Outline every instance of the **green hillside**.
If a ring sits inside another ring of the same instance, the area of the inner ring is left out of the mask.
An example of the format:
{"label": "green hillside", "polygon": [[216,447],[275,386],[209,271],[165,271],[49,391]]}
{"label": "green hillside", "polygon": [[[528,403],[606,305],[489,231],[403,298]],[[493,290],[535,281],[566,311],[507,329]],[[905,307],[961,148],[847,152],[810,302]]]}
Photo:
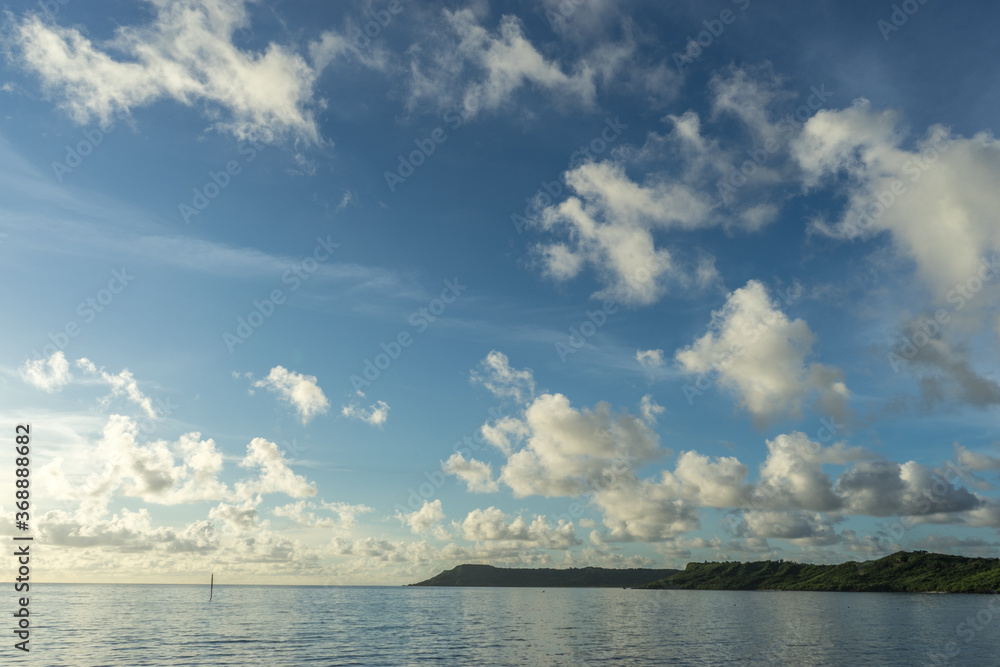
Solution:
{"label": "green hillside", "polygon": [[1000,593],[1000,559],[970,558],[917,551],[896,553],[877,560],[829,565],[804,564],[784,561],[770,561],[743,563],[723,562],[689,563],[683,571],[643,586],[647,588],[716,590],[758,590],[817,591]]}
{"label": "green hillside", "polygon": [[639,587],[652,581],[662,579],[678,572],[673,569],[610,569],[593,567],[562,569],[517,569],[499,568],[487,565],[464,564],[440,573],[430,579],[411,585],[416,586],[475,586],[498,587]]}

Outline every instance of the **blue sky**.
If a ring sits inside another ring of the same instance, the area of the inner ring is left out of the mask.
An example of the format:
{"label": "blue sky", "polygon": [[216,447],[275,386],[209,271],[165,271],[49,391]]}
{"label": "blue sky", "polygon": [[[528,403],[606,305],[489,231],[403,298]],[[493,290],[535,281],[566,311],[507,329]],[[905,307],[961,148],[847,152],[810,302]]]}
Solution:
{"label": "blue sky", "polygon": [[[992,133],[999,93],[994,7],[986,3],[665,3],[582,0],[492,3],[347,2],[319,9],[310,3],[206,0],[83,3],[7,3],[0,94],[0,267],[5,285],[0,374],[3,422],[32,424],[32,530],[56,554],[41,575],[52,581],[198,581],[211,570],[234,583],[408,583],[465,561],[515,566],[676,566],[692,560],[781,558],[825,563],[876,557],[902,548],[998,556],[997,342],[1000,147]],[[13,506],[3,502],[3,528],[13,533]]]}

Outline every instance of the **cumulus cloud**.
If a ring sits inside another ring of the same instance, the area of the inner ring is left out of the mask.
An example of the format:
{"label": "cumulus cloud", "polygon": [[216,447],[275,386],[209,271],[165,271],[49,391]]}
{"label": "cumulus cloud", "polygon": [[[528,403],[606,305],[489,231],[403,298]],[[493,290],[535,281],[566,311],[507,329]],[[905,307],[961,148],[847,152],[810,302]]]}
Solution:
{"label": "cumulus cloud", "polygon": [[[130,417],[113,414],[107,420],[97,441],[88,447],[87,456],[82,458],[96,467],[90,473],[78,460],[68,461],[60,455],[39,468],[37,481],[51,498],[79,501],[80,512],[92,519],[101,516],[113,497],[137,498],[144,502],[159,505],[189,504],[207,501],[235,501],[240,503],[261,495],[280,493],[299,498],[315,495],[315,485],[292,471],[276,445],[261,438],[254,439],[247,447],[247,453],[238,465],[253,472],[230,488],[221,478],[224,472],[224,458],[215,441],[196,432],[183,433],[176,441],[158,440],[142,442],[136,421]],[[343,515],[349,509],[328,504],[321,507]]]}
{"label": "cumulus cloud", "polygon": [[[614,413],[607,402],[598,403],[593,409],[573,407],[563,394],[542,394],[528,404],[520,417],[507,416],[483,426],[484,439],[496,445],[506,457],[498,479],[518,497],[534,495],[571,497],[592,494],[593,503],[605,516],[604,524],[612,540],[662,540],[698,525],[697,503],[677,498],[676,487],[638,479],[634,471],[639,467],[671,452],[660,447],[659,438],[650,426],[662,409],[646,396],[640,406],[641,416],[630,415],[626,412]],[[476,483],[488,483],[492,489],[491,468],[477,461],[468,461],[456,454],[446,464],[445,471]]]}
{"label": "cumulus cloud", "polygon": [[[370,581],[370,573],[388,564],[403,565],[410,576],[405,580],[411,581],[417,577],[416,572],[423,572],[426,577],[426,566],[433,562],[439,563],[442,553],[428,545],[426,541],[391,540],[382,538],[367,537],[349,540],[336,536],[330,543],[329,551],[331,555],[350,557],[352,568],[359,578],[359,582]],[[397,580],[400,573],[395,572]]]}
{"label": "cumulus cloud", "polygon": [[316,494],[315,485],[301,476],[294,473],[288,466],[283,454],[275,443],[259,438],[255,438],[247,446],[247,454],[239,463],[240,467],[259,470],[258,477],[246,481],[236,483],[235,488],[237,497],[246,498],[256,494],[282,493],[295,498],[311,497]]}
{"label": "cumulus cloud", "polygon": [[811,512],[782,512],[750,511],[742,515],[745,523],[737,532],[742,537],[762,539],[774,538],[790,540],[794,544],[805,546],[825,546],[840,543],[841,537],[834,528],[830,518],[819,513]]}
{"label": "cumulus cloud", "polygon": [[724,457],[713,459],[693,451],[686,451],[679,455],[673,472],[665,470],[661,473],[661,485],[672,495],[701,507],[727,508],[744,506],[749,502],[752,486],[746,482],[749,468],[734,457]]}
{"label": "cumulus cloud", "polygon": [[837,445],[824,447],[801,432],[787,433],[767,441],[768,454],[760,470],[760,480],[755,491],[754,506],[760,508],[790,510],[837,511],[843,507],[844,500],[834,492],[832,480],[822,467],[824,463],[844,463],[869,456],[864,450]]}
{"label": "cumulus cloud", "polygon": [[652,179],[644,184],[635,183],[625,173],[624,165],[612,162],[589,162],[565,172],[564,177],[568,187],[574,194],[559,204],[545,208],[537,221],[544,231],[560,234],[571,240],[538,245],[536,249],[548,275],[562,282],[575,277],[587,266],[595,267],[607,287],[594,294],[595,298],[614,298],[623,302],[644,305],[655,302],[665,291],[665,279],[680,272],[670,252],[654,243],[653,233],[655,229],[696,228],[707,221],[710,209],[708,199],[682,183]]}
{"label": "cumulus cloud", "polygon": [[[184,576],[203,555],[224,551],[232,579],[270,574],[316,572],[317,552],[299,542],[279,537],[270,530],[268,521],[261,519],[263,498],[269,493],[284,493],[301,498],[313,494],[311,484],[287,470],[271,443],[252,442],[242,463],[253,472],[232,490],[219,478],[223,472],[223,457],[213,441],[194,433],[183,434],[177,441],[140,442],[134,420],[113,414],[83,460],[95,461],[98,469],[90,474],[76,463],[70,468],[60,456],[39,468],[37,482],[50,500],[77,501],[74,511],[50,510],[37,516],[38,531],[55,548],[61,548],[58,559],[64,571],[101,572],[103,577],[123,572],[138,576],[152,570],[168,576]],[[371,508],[347,503],[300,502],[276,508],[274,513],[311,528],[343,531],[355,524],[355,516]],[[154,521],[149,509],[127,507],[109,512],[112,500],[129,504],[140,502],[159,505],[217,503],[201,518],[178,526]],[[336,513],[337,522],[320,512]],[[113,565],[94,564],[111,558]]]}
{"label": "cumulus cloud", "polygon": [[519,417],[507,416],[498,419],[491,423],[484,424],[480,431],[484,440],[509,456],[517,442],[530,434],[530,428]]}
{"label": "cumulus cloud", "polygon": [[424,500],[423,505],[419,509],[407,514],[398,512],[396,516],[416,534],[428,532],[445,517],[440,498],[433,501]]}
{"label": "cumulus cloud", "polygon": [[901,463],[882,460],[857,463],[837,479],[836,490],[844,499],[847,513],[875,516],[903,515],[929,517],[932,521],[934,515],[972,510],[981,506],[983,501],[964,488],[956,487],[946,480],[934,476],[928,468],[913,461]]}
{"label": "cumulus cloud", "polygon": [[261,501],[260,495],[252,498],[248,498],[239,504],[232,504],[221,502],[210,510],[209,518],[221,523],[225,530],[237,533],[245,533],[254,531],[259,527],[266,527],[268,522],[259,523],[259,514],[257,509]]}
{"label": "cumulus cloud", "polygon": [[295,408],[304,425],[318,414],[326,414],[330,403],[318,385],[316,376],[302,374],[287,369],[280,365],[273,367],[266,378],[252,382],[254,387],[262,387],[273,393],[277,394],[280,398]]}
{"label": "cumulus cloud", "polygon": [[[372,512],[374,508],[361,504],[316,502],[301,500],[297,502],[275,507],[271,510],[273,515],[287,518],[300,526],[342,530],[347,530],[355,526],[357,522],[357,515],[368,512]],[[335,514],[336,517],[319,515],[320,511]]]}
{"label": "cumulus cloud", "polygon": [[211,522],[194,522],[180,529],[154,525],[152,517],[147,509],[131,510],[124,508],[109,517],[90,519],[77,513],[70,513],[60,510],[51,510],[38,519],[38,529],[47,544],[57,547],[71,547],[89,549],[100,547],[120,553],[134,553],[156,552],[161,558],[163,554],[205,553],[218,549],[219,539]]}
{"label": "cumulus cloud", "polygon": [[482,360],[477,368],[471,371],[470,380],[475,384],[481,384],[499,398],[510,398],[519,403],[523,403],[533,398],[535,389],[534,379],[531,369],[516,370],[512,368],[506,355],[501,352],[493,350]]}
{"label": "cumulus cloud", "polygon": [[803,319],[790,320],[769,297],[766,289],[759,281],[751,280],[746,286],[731,293],[722,309],[713,312],[708,332],[692,344],[675,352],[675,359],[687,374],[699,376],[695,386],[686,390],[700,395],[706,387],[701,387],[712,374],[721,386],[735,395],[740,406],[748,412],[759,427],[786,416],[801,418],[804,399],[817,393],[816,407],[824,413],[839,417],[846,413],[846,404],[850,394],[838,369],[817,363],[805,364],[816,337]]}
{"label": "cumulus cloud", "polygon": [[607,476],[619,469],[627,469],[635,461],[649,461],[664,453],[659,446],[659,439],[644,419],[624,413],[612,413],[610,404],[600,402],[592,409],[577,409],[572,407],[568,398],[561,394],[543,394],[526,408],[522,422],[524,436],[521,448],[511,453],[501,471],[500,480],[512,490],[517,497],[532,495],[556,496],[582,494],[601,486]]}
{"label": "cumulus cloud", "polygon": [[460,452],[456,452],[442,464],[442,469],[445,473],[454,475],[466,483],[468,490],[475,493],[484,493],[495,492],[499,490],[498,480],[493,479],[493,470],[490,464],[471,458],[467,461]]}
{"label": "cumulus cloud", "polygon": [[66,482],[62,458],[57,458],[41,469],[39,477],[47,479],[61,497],[79,500],[92,510],[103,508],[114,493],[152,503],[168,505],[222,499],[230,493],[228,487],[217,478],[222,466],[222,457],[212,439],[202,440],[198,432],[183,434],[174,444],[161,440],[141,444],[138,439],[138,427],[133,419],[121,415],[110,415],[94,451],[94,458],[102,468],[88,477],[81,486]]}
{"label": "cumulus cloud", "polygon": [[[495,491],[502,484],[516,496],[589,497],[589,505],[602,515],[600,530],[592,530],[591,541],[596,545],[615,542],[670,542],[701,526],[700,509],[736,510],[736,540],[725,548],[748,553],[777,553],[766,541],[779,538],[803,547],[839,546],[852,551],[875,547],[848,530],[838,532],[833,528],[847,516],[899,516],[911,521],[976,525],[1000,525],[1000,511],[983,498],[944,479],[941,473],[914,462],[896,463],[880,459],[866,449],[841,442],[822,444],[797,431],[766,440],[767,454],[754,480],[748,466],[735,457],[710,457],[695,451],[682,451],[671,469],[662,469],[656,477],[644,478],[639,471],[660,457],[671,455],[650,427],[662,410],[646,395],[640,403],[639,416],[613,412],[606,402],[591,408],[575,408],[563,394],[544,393],[529,401],[519,414],[499,417],[481,427],[484,440],[494,445],[505,459],[495,480],[492,464],[456,454],[442,464],[443,470],[464,480],[472,491]],[[728,331],[739,331],[750,339],[754,326],[782,332],[774,339],[763,335],[765,353],[787,353],[794,341],[799,345],[789,370],[778,368],[778,384],[798,381],[800,394],[814,389],[807,381],[823,378],[826,388],[839,381],[834,370],[817,371],[804,365],[812,335],[802,321],[791,322],[767,300],[765,290],[750,290],[750,303],[764,303],[763,309],[731,307],[731,312],[716,313],[711,338],[726,341]],[[470,515],[468,529],[453,523],[462,534],[495,541],[526,539],[526,521],[513,520],[494,508]],[[959,447],[956,452],[963,469],[993,469],[1000,457],[974,455]],[[839,475],[831,476],[830,466],[840,467]]]}
{"label": "cumulus cloud", "polygon": [[380,400],[366,409],[353,402],[348,405],[343,406],[341,411],[344,416],[362,421],[370,425],[381,428],[387,420],[388,414],[390,407],[385,401]]}
{"label": "cumulus cloud", "polygon": [[[847,206],[841,215],[832,221],[817,220],[812,227],[817,232],[844,239],[867,238],[887,231],[899,252],[916,263],[919,273],[939,302],[946,302],[954,290],[979,275],[983,259],[1000,251],[1000,231],[994,223],[994,213],[1000,205],[1000,191],[994,186],[1000,176],[1000,143],[986,132],[967,138],[957,136],[941,124],[933,126],[909,148],[903,148],[904,137],[898,115],[891,111],[875,111],[867,100],[860,99],[847,109],[821,111],[808,121],[793,145],[793,152],[804,173],[805,184],[813,187],[835,182],[837,177],[846,176]],[[980,298],[981,306],[988,306],[995,299]]]}
{"label": "cumulus cloud", "polygon": [[51,393],[61,390],[72,378],[69,368],[69,364],[62,351],[55,351],[48,359],[26,360],[20,370],[20,375],[25,382],[41,390]]}
{"label": "cumulus cloud", "polygon": [[316,72],[291,48],[272,42],[259,52],[236,47],[239,32],[251,28],[246,0],[150,0],[153,17],[146,25],[119,26],[111,40],[94,42],[78,29],[54,26],[32,13],[16,21],[11,32],[17,61],[40,78],[44,90],[78,123],[109,119],[166,98],[186,106],[198,106],[214,123],[215,127],[241,138],[265,139],[286,135],[311,142],[320,141],[311,108],[317,106],[312,97]]}
{"label": "cumulus cloud", "polygon": [[567,549],[581,542],[575,537],[573,523],[561,520],[555,525],[549,524],[544,516],[537,516],[529,525],[520,515],[512,519],[499,509],[492,506],[484,510],[478,508],[470,512],[460,524],[456,524],[465,539],[476,541],[521,542],[526,547],[533,547],[548,549]]}
{"label": "cumulus cloud", "polygon": [[598,490],[594,495],[594,501],[604,514],[603,524],[609,532],[608,541],[661,541],[698,528],[700,524],[696,504],[673,495],[672,488],[645,480],[628,483],[621,483]]}
{"label": "cumulus cloud", "polygon": [[727,148],[706,134],[702,118],[693,111],[663,117],[670,130],[663,133],[650,132],[642,147],[620,146],[613,159],[572,165],[564,174],[569,193],[564,200],[546,207],[531,221],[536,228],[556,238],[538,244],[534,249],[546,274],[559,282],[572,279],[590,267],[605,286],[594,297],[614,297],[630,304],[647,305],[658,301],[673,284],[686,291],[722,289],[723,282],[712,257],[701,250],[686,256],[667,247],[661,238],[720,225],[733,232],[757,232],[777,219],[784,194],[775,196],[775,188],[787,185],[794,175],[786,154],[790,139],[799,133],[800,124],[788,119],[777,120],[774,110],[794,97],[780,90],[781,79],[768,67],[726,67],[713,76],[709,87],[712,115],[709,120],[728,123],[735,118],[737,129],[750,135],[752,160],[739,143]]}

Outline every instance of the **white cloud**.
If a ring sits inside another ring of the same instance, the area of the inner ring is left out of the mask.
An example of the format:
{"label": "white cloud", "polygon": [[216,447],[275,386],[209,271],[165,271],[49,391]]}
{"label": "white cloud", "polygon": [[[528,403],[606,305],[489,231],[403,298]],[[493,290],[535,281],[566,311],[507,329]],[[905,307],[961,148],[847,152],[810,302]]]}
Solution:
{"label": "white cloud", "polygon": [[845,501],[833,491],[833,484],[828,474],[823,471],[822,463],[844,463],[853,459],[865,458],[869,455],[859,449],[846,449],[842,446],[823,447],[799,431],[788,434],[783,434],[767,441],[768,455],[761,467],[760,478],[754,497],[754,506],[761,509],[835,511],[841,510]]}
{"label": "white cloud", "polygon": [[477,509],[471,511],[461,523],[455,525],[462,530],[463,537],[468,540],[479,541],[516,542],[525,543],[521,548],[567,549],[579,543],[572,523],[561,520],[555,525],[549,524],[544,516],[537,516],[530,525],[519,516],[512,519],[499,509],[491,506],[485,510]]}
{"label": "white cloud", "polygon": [[516,370],[512,368],[506,355],[493,349],[480,363],[477,369],[473,369],[470,375],[470,380],[474,383],[481,384],[499,398],[511,398],[520,404],[530,400],[534,397],[535,385],[531,369]]}
{"label": "white cloud", "polygon": [[667,411],[664,407],[656,403],[649,394],[643,396],[640,402],[640,413],[645,421],[648,423],[653,424],[657,421],[657,416]]}
{"label": "white cloud", "polygon": [[20,373],[23,380],[32,386],[50,393],[58,391],[64,387],[72,378],[67,359],[62,351],[56,351],[48,359],[26,360],[20,369]]}
{"label": "white cloud", "polygon": [[557,280],[567,280],[579,274],[586,265],[593,265],[607,286],[595,294],[596,298],[613,297],[623,302],[645,305],[656,301],[665,291],[664,279],[682,275],[668,250],[656,247],[653,236],[654,229],[692,229],[707,223],[710,209],[707,197],[694,191],[685,184],[655,179],[641,185],[627,178],[623,164],[610,162],[588,162],[564,173],[567,185],[575,194],[559,204],[543,210],[538,223],[545,231],[565,234],[572,242],[571,246],[562,241],[537,246],[537,250],[548,275]]}
{"label": "white cloud", "polygon": [[520,418],[509,416],[496,419],[492,424],[487,423],[482,426],[480,431],[484,440],[507,455],[512,452],[514,444],[530,434],[530,429]]}
{"label": "white cloud", "polygon": [[661,473],[661,485],[665,487],[671,496],[688,501],[699,507],[731,508],[745,506],[750,498],[752,486],[746,483],[748,468],[734,457],[723,457],[712,460],[708,457],[693,451],[686,451],[679,455],[673,472],[665,470]]}
{"label": "white cloud", "polygon": [[[743,509],[736,540],[725,548],[744,553],[779,553],[767,543],[767,538],[782,539],[802,547],[840,546],[846,550],[869,548],[848,529],[838,533],[833,527],[847,515],[911,517],[920,522],[978,525],[1000,524],[1000,515],[981,498],[963,488],[936,480],[932,471],[914,462],[900,464],[877,460],[871,452],[839,442],[823,445],[796,431],[767,440],[768,453],[755,484],[746,465],[734,457],[709,457],[694,451],[681,452],[672,470],[662,470],[657,478],[643,479],[638,471],[661,456],[670,454],[650,427],[662,410],[646,395],[640,403],[641,417],[612,413],[608,403],[599,403],[591,410],[573,408],[565,395],[544,393],[527,404],[519,416],[501,416],[482,426],[484,439],[497,447],[506,459],[495,481],[491,464],[456,454],[443,464],[444,471],[464,479],[471,490],[495,490],[499,481],[517,497],[533,495],[589,498],[589,505],[602,514],[602,530],[592,531],[591,540],[598,545],[614,542],[670,542],[701,525],[700,508]],[[808,381],[840,382],[834,369],[819,373],[803,363],[812,335],[802,321],[791,322],[767,300],[764,288],[749,286],[747,308],[731,306],[732,313],[717,313],[713,336],[726,341],[726,331],[735,330],[748,337],[764,321],[767,328],[782,332],[776,339],[764,339],[764,352],[787,354],[792,340],[800,343],[791,365],[808,393],[830,384],[808,385]],[[491,555],[512,554],[510,543],[529,540],[527,523],[492,508],[477,511],[453,527],[468,538],[497,544]],[[958,457],[986,470],[995,464],[991,456],[970,457],[957,450]],[[826,466],[841,466],[840,477],[832,478]],[[787,374],[778,371],[778,384],[788,383]],[[836,408],[834,400],[822,405]]]}
{"label": "white cloud", "polygon": [[238,505],[228,504],[223,501],[209,511],[209,518],[220,522],[227,530],[237,533],[245,533],[252,532],[261,527],[266,527],[268,522],[259,523],[259,514],[257,509],[261,501],[260,495],[252,498],[248,498]]}
{"label": "white cloud", "polygon": [[[141,499],[145,502],[168,505],[223,499],[231,495],[228,487],[217,478],[223,467],[222,456],[212,439],[202,440],[198,432],[183,434],[174,444],[161,440],[141,444],[138,439],[138,427],[133,419],[120,415],[110,415],[90,458],[100,467],[81,482],[70,483],[67,479],[64,460],[59,456],[39,470],[39,482],[45,484],[56,497],[79,500],[90,516],[101,512],[113,494]],[[72,470],[75,478],[80,471]]]}
{"label": "white cloud", "polygon": [[490,464],[474,459],[466,460],[460,452],[456,452],[441,465],[444,472],[456,476],[466,483],[468,490],[475,493],[486,493],[498,491],[499,487],[497,480],[493,479],[493,470]]}
{"label": "white cloud", "polygon": [[742,537],[765,539],[771,538],[788,539],[794,544],[805,546],[824,546],[839,543],[842,538],[835,531],[829,518],[819,513],[801,512],[772,512],[750,511],[744,513],[745,527],[739,532]]}
{"label": "white cloud", "polygon": [[[609,403],[601,402],[592,409],[574,409],[563,394],[541,394],[526,407],[521,417],[505,416],[483,427],[484,438],[499,448],[507,456],[498,479],[518,497],[533,495],[573,497],[593,493],[593,504],[605,514],[604,524],[613,541],[662,540],[698,525],[697,504],[698,488],[688,485],[692,499],[679,499],[676,479],[662,484],[637,479],[635,469],[671,452],[659,445],[659,439],[650,426],[662,409],[646,395],[640,405],[641,416],[612,412]],[[453,457],[448,462],[457,464],[453,475],[469,464],[464,458]],[[472,474],[485,479],[485,471],[480,467]]]}
{"label": "white cloud", "polygon": [[[357,522],[356,518],[358,514],[372,512],[373,508],[360,504],[316,502],[301,500],[297,502],[275,507],[271,510],[273,515],[287,518],[300,526],[339,530],[345,531],[355,526]],[[336,518],[329,516],[321,516],[316,513],[323,511],[337,514]]]}
{"label": "white cloud", "polygon": [[594,501],[601,509],[604,515],[603,524],[609,532],[608,541],[661,541],[698,528],[700,524],[696,504],[677,497],[670,487],[648,481],[636,481],[616,484],[599,490],[594,494]]}
{"label": "white cloud", "polygon": [[663,366],[664,362],[663,353],[663,349],[651,349],[649,350],[637,350],[636,355],[636,360],[644,367],[648,369],[657,369]]}
{"label": "white cloud", "polygon": [[[561,104],[571,99],[584,108],[593,107],[596,93],[593,71],[581,63],[573,74],[566,74],[558,63],[550,62],[525,38],[523,25],[517,17],[506,15],[501,17],[498,31],[492,32],[483,27],[472,9],[462,9],[454,12],[443,10],[447,31],[437,34],[413,53],[418,55],[427,48],[431,57],[423,64],[415,58],[411,63],[411,107],[423,98],[439,99],[442,104],[458,102],[463,118],[472,118],[482,111],[492,111],[503,107],[519,89],[528,86],[546,93],[554,101]],[[478,82],[461,82],[469,71]]]}
{"label": "white cloud", "polygon": [[353,402],[348,405],[342,407],[341,411],[344,416],[362,421],[370,425],[381,428],[387,420],[388,414],[390,407],[385,401],[380,400],[366,409]]}
{"label": "white cloud", "polygon": [[421,508],[409,514],[397,513],[397,517],[405,524],[409,526],[412,532],[416,534],[428,532],[445,517],[440,499],[436,499],[432,502],[425,499]]}
{"label": "white cloud", "polygon": [[[740,406],[749,412],[759,427],[784,416],[801,417],[804,399],[811,394],[818,394],[816,405],[822,412],[839,417],[845,414],[849,394],[839,370],[817,363],[805,365],[815,337],[803,319],[790,320],[768,296],[767,291],[761,283],[751,280],[746,286],[731,293],[722,309],[713,312],[708,332],[691,345],[677,351],[674,356],[685,373],[706,377],[713,373],[721,386],[735,394]],[[696,384],[690,391],[700,393],[705,390]]]}
{"label": "white cloud", "polygon": [[89,375],[97,378],[111,388],[111,394],[101,401],[106,406],[112,397],[123,396],[136,405],[150,418],[157,418],[157,413],[152,400],[139,389],[137,381],[128,369],[124,369],[116,375],[108,374],[102,366],[99,370],[87,357],[76,360],[76,366]]}
{"label": "white cloud", "polygon": [[218,541],[211,529],[199,531],[194,523],[180,531],[161,526],[155,526],[147,509],[143,508],[135,511],[124,508],[110,517],[90,520],[78,514],[72,514],[59,510],[53,510],[38,518],[38,528],[46,543],[58,548],[68,546],[80,548],[101,547],[129,552],[185,552],[210,551],[217,547]]}
{"label": "white cloud", "polygon": [[316,73],[298,54],[274,41],[258,52],[241,49],[234,44],[239,32],[250,28],[246,0],[150,0],[154,17],[146,25],[120,26],[111,40],[97,44],[75,28],[65,28],[47,23],[34,14],[16,21],[12,33],[17,59],[40,78],[44,89],[80,125],[95,119],[105,120],[166,98],[187,106],[199,105],[216,127],[243,139],[290,135],[313,143],[320,139],[310,107],[317,106],[312,97]]}
{"label": "white cloud", "polygon": [[578,495],[603,486],[608,478],[630,469],[633,461],[649,461],[666,452],[659,447],[659,439],[644,419],[624,413],[612,413],[610,404],[604,402],[598,403],[593,410],[573,408],[563,394],[542,394],[527,408],[522,421],[524,436],[523,447],[511,453],[501,471],[500,480],[513,490],[515,496],[540,495],[549,496]]}
{"label": "white cloud", "polygon": [[309,497],[316,494],[315,485],[301,476],[294,473],[288,466],[283,454],[275,443],[259,438],[255,438],[247,446],[247,454],[239,463],[240,467],[251,469],[255,468],[259,469],[259,477],[235,484],[237,498],[247,498],[255,494],[282,493],[296,498]]}
{"label": "white cloud", "polygon": [[[1000,206],[1000,192],[995,185],[1000,176],[1000,143],[986,132],[968,138],[957,136],[944,126],[934,125],[909,149],[903,148],[898,116],[892,111],[873,111],[868,100],[858,99],[851,108],[819,112],[807,122],[792,149],[804,173],[806,185],[815,186],[829,182],[839,175],[847,175],[847,206],[837,221],[817,221],[812,229],[841,239],[866,238],[888,231],[899,253],[916,262],[918,271],[938,302],[944,303],[951,292],[979,274],[982,260],[1000,251],[1000,230],[994,222],[995,212]],[[987,309],[996,299],[970,299]]]}
{"label": "white cloud", "polygon": [[[750,152],[734,141],[724,149],[718,140],[705,135],[701,117],[693,111],[663,117],[671,130],[663,134],[651,132],[642,147],[619,146],[613,159],[572,166],[564,175],[571,196],[545,209],[532,221],[535,227],[557,237],[537,245],[535,251],[547,275],[558,281],[570,280],[590,266],[606,287],[593,296],[610,297],[645,306],[663,297],[672,282],[686,291],[720,289],[724,286],[713,257],[700,250],[687,257],[668,249],[660,239],[668,234],[722,226],[731,231],[756,232],[777,219],[785,193],[775,195],[774,189],[793,180],[795,171],[784,152],[800,127],[793,121],[775,121],[773,110],[793,97],[780,89],[781,81],[768,66],[755,68],[727,67],[713,77],[709,87],[713,121],[737,120],[737,128],[750,135]],[[633,178],[627,172],[642,173]]]}
{"label": "white cloud", "polygon": [[315,376],[301,374],[294,371],[290,371],[279,365],[272,368],[267,377],[253,382],[253,387],[262,387],[278,395],[281,399],[294,406],[304,424],[308,423],[316,414],[325,414],[329,406],[329,402],[318,384]]}

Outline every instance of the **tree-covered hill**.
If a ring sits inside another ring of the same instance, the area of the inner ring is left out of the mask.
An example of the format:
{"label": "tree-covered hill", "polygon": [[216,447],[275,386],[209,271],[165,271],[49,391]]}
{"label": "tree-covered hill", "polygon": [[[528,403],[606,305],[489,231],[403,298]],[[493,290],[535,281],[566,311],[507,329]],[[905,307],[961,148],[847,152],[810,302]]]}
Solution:
{"label": "tree-covered hill", "polygon": [[432,578],[412,585],[417,586],[466,586],[513,587],[639,587],[652,581],[662,579],[678,572],[673,569],[610,569],[593,567],[562,569],[527,569],[499,568],[488,565],[464,564],[445,571]]}
{"label": "tree-covered hill", "polygon": [[684,571],[648,584],[646,588],[720,590],[758,590],[817,591],[993,593],[1000,592],[1000,559],[970,558],[917,551],[896,553],[877,560],[826,565],[805,564],[785,561],[688,563]]}
{"label": "tree-covered hill", "polygon": [[536,569],[499,568],[488,565],[463,564],[412,586],[551,587],[618,587],[705,590],[769,590],[802,591],[998,593],[1000,589],[1000,559],[972,558],[916,551],[896,553],[876,560],[828,565],[807,564],[785,561],[689,563],[683,571],[664,569],[608,569],[604,568]]}

